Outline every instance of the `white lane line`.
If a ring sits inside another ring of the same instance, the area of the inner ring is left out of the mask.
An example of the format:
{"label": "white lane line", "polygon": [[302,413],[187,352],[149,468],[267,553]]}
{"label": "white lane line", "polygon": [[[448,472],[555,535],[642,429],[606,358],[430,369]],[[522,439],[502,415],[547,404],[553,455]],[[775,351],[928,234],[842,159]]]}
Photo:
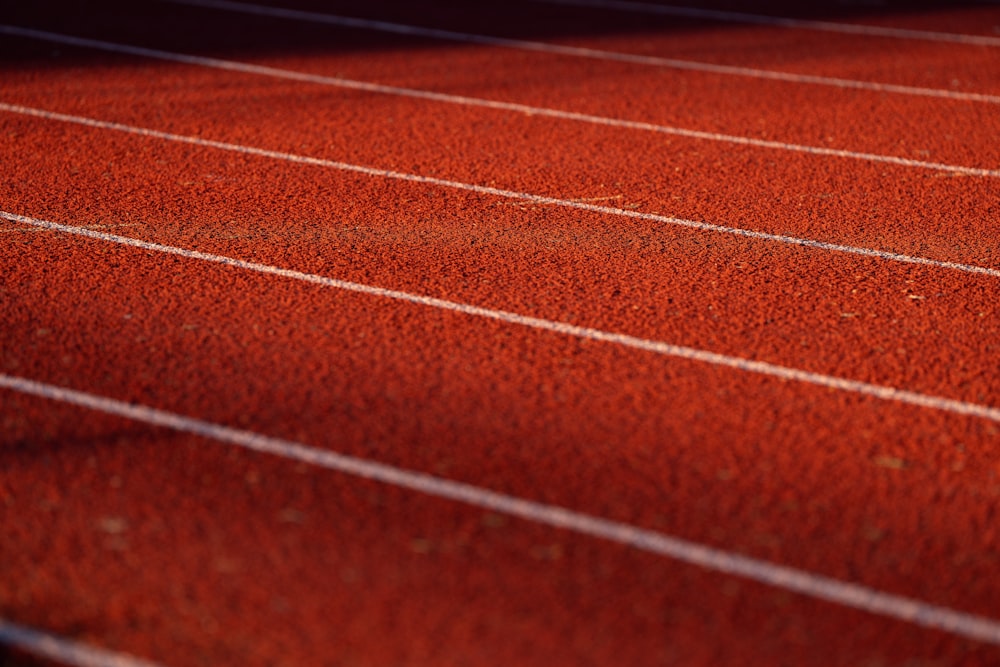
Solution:
{"label": "white lane line", "polygon": [[995,47],[1000,46],[1000,38],[996,37],[888,27],[814,20],[808,20],[699,8],[653,4],[628,0],[531,0],[538,3],[583,7],[609,9],[643,13],[753,24],[871,36],[956,43],[971,45]]}
{"label": "white lane line", "polygon": [[[695,131],[674,127],[505,102],[365,82],[337,77],[318,75],[240,62],[170,52],[53,33],[15,26],[0,25],[0,33],[75,46],[243,73],[362,91],[427,100],[444,103],[506,111],[612,127],[668,134],[703,140],[719,141],[794,151],[870,160],[873,155],[777,142],[770,142],[743,137]],[[938,169],[945,166],[967,175],[983,175],[983,170],[902,159],[890,156],[876,156],[878,161],[924,168]],[[988,101],[1000,104],[1000,97],[992,97]],[[1000,175],[999,169],[991,174]]]}
{"label": "white lane line", "polygon": [[[99,648],[0,619],[0,645],[12,646],[38,657],[74,667],[158,667],[155,663],[140,659],[130,655]],[[0,375],[0,385],[22,391],[18,387],[7,384],[8,376]]]}
{"label": "white lane line", "polygon": [[898,157],[755,139],[747,137],[699,131],[638,121],[631,121],[519,104],[370,83],[336,77],[331,77],[219,59],[167,52],[51,33],[13,26],[0,25],[0,34],[9,34],[66,44],[219,69],[371,92],[423,99],[446,103],[500,110],[620,128],[647,131],[701,140],[731,143],[741,145],[884,163],[956,173],[969,176],[1000,177],[1000,170],[993,170],[913,160]]}
{"label": "white lane line", "polygon": [[848,582],[715,548],[628,524],[578,512],[561,506],[542,503],[451,480],[201,420],[146,406],[134,404],[0,373],[0,387],[15,391],[209,439],[222,443],[319,467],[518,518],[530,522],[620,544],[716,572],[738,577],[854,609],[1000,646],[1000,624],[995,620]]}
{"label": "white lane line", "polygon": [[[115,46],[117,51],[194,64],[328,85],[335,85],[374,92],[419,97],[425,99],[505,110],[616,127],[649,131],[693,139],[727,143],[745,146],[880,163],[980,177],[1000,177],[1000,170],[917,160],[892,156],[797,144],[681,128],[636,121],[630,121],[516,104],[380,85],[234,62],[159,51],[76,38],[66,38],[77,41],[79,45],[100,48]],[[0,32],[27,31],[21,27],[5,26]],[[26,109],[17,105],[3,104],[0,108],[11,111],[17,108]]]}
{"label": "white lane line", "polygon": [[0,25],[0,34],[7,34],[64,44],[217,69],[369,92],[429,100],[437,102],[521,113],[619,128],[653,132],[690,138],[868,161],[888,163],[912,167],[939,170],[973,176],[1000,176],[1000,171],[912,160],[904,158],[761,140],[745,137],[697,131],[637,121],[625,120],[513,103],[377,84],[336,77],[331,77],[219,59],[163,51],[46,32],[14,26]]}
{"label": "white lane line", "polygon": [[0,211],[0,217],[11,221],[122,245],[204,261],[377,297],[391,299],[573,337],[621,346],[670,357],[772,377],[785,381],[794,381],[885,400],[967,416],[1000,422],[1000,408],[874,384],[738,357],[617,333],[422,295],[351,282],[244,260],[135,239]]}
{"label": "white lane line", "polygon": [[562,199],[484,186],[345,163],[182,135],[15,105],[0,102],[0,110],[51,120],[187,144],[286,161],[293,163],[358,173],[369,176],[423,184],[528,202],[539,205],[549,205],[613,216],[644,220],[710,232],[735,235],[753,239],[795,245],[825,251],[840,252],[902,263],[914,264],[996,277],[1000,277],[1000,269],[932,259],[872,249],[762,232],[588,203],[584,201]]}
{"label": "white lane line", "polygon": [[617,52],[549,43],[472,34],[322,13],[311,12],[224,0],[160,0],[165,2],[307,22],[320,23],[355,29],[364,29],[403,35],[576,57],[657,67],[781,81],[800,84],[811,84],[835,87],[998,104],[1000,96],[984,94],[891,84],[794,73]]}
{"label": "white lane line", "polygon": [[[379,84],[250,64],[115,43],[9,25],[0,25],[0,33],[113,52],[235,71],[383,93],[498,109],[595,122],[622,127],[650,128],[649,124],[626,121],[505,102]],[[807,83],[928,97],[937,97],[970,102],[984,102],[990,104],[1000,104],[1000,96],[879,83],[756,70],[722,65],[704,65],[696,63],[697,67],[690,67],[682,61],[664,61],[660,58],[653,58],[659,66],[669,62],[670,67],[724,74],[730,74],[797,83]],[[650,65],[646,56],[627,56],[630,60],[639,59]],[[678,129],[664,126],[663,131]]]}

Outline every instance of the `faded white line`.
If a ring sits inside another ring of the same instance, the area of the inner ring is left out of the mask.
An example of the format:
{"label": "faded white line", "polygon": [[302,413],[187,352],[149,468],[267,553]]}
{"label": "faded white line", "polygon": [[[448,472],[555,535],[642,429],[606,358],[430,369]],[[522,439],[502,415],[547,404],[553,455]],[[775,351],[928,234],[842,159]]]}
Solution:
{"label": "faded white line", "polygon": [[364,29],[388,33],[567,56],[666,68],[825,86],[998,104],[1000,96],[993,95],[882,83],[725,65],[556,44],[473,34],[323,13],[312,12],[225,0],[161,0],[167,2],[307,22],[320,23],[355,29]]}
{"label": "faded white line", "polygon": [[1000,624],[995,620],[864,586],[742,555],[624,523],[579,512],[560,506],[542,503],[447,479],[205,421],[150,407],[126,402],[0,373],[0,387],[15,391],[213,440],[218,442],[323,468],[521,519],[526,521],[623,545],[713,571],[750,580],[780,589],[880,616],[951,633],[965,638],[1000,646]]}
{"label": "faded white line", "polygon": [[815,20],[798,19],[701,8],[653,4],[628,0],[532,0],[539,3],[571,6],[610,9],[650,14],[654,14],[752,24],[870,36],[957,43],[970,45],[996,47],[1000,45],[1000,38],[988,36],[878,26]]}
{"label": "faded white line", "polygon": [[919,407],[1000,422],[1000,408],[930,395],[782,366],[775,364],[738,357],[617,333],[432,297],[357,283],[239,259],[135,239],[0,211],[0,217],[11,221],[133,247],[190,258],[372,296],[391,299],[573,337],[612,344],[666,356],[777,378],[781,380],[799,382]]}
{"label": "faded white line", "polygon": [[846,245],[743,229],[588,203],[577,200],[569,200],[380,169],[188,136],[15,105],[0,103],[0,110],[52,120],[188,144],[319,167],[334,169],[377,177],[424,184],[544,205],[550,205],[608,215],[662,223],[710,232],[736,235],[753,239],[801,246],[824,251],[840,252],[898,262],[1000,277],[1000,269],[932,259]]}
{"label": "faded white line", "polygon": [[[75,667],[157,667],[156,664],[130,655],[96,647],[0,619],[0,645],[12,646],[37,657]],[[25,391],[9,383],[9,376],[0,375],[0,385],[20,391]]]}

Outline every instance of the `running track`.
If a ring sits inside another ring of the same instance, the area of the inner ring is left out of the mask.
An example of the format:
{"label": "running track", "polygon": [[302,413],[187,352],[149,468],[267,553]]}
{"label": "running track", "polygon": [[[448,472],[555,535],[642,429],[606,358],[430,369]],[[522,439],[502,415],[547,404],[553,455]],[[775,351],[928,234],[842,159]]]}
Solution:
{"label": "running track", "polygon": [[0,662],[82,665],[1000,665],[1000,48],[1000,9],[990,3],[867,10],[720,2],[687,9],[613,0],[518,0],[504,4],[298,1],[275,8],[218,1],[76,3],[45,1],[0,11],[0,314]]}

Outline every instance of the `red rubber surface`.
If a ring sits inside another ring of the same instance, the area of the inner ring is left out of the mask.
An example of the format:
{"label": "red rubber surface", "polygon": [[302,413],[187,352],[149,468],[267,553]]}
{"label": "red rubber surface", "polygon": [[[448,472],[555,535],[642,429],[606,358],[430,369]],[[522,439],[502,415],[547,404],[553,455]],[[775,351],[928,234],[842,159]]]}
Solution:
{"label": "red rubber surface", "polygon": [[[145,405],[574,509],[733,552],[998,620],[1000,593],[1000,424],[400,302],[2,221],[0,225],[0,373]],[[988,665],[1000,662],[1000,647],[799,595],[589,537],[7,390],[0,390],[0,618],[171,665],[390,664]],[[846,254],[351,173],[0,111],[0,210],[115,234],[989,406],[1000,406],[998,277]],[[289,153],[982,267],[999,269],[1000,179],[753,147],[382,95],[113,55],[5,36],[1,102]],[[11,9],[10,24],[329,75],[713,132],[988,169],[1000,168],[1000,106],[731,77],[398,37],[169,5]],[[515,4],[486,9],[377,3],[368,16],[436,27],[879,82],[1000,94],[1000,49],[690,21],[658,21],[602,11]],[[824,15],[840,20],[989,35],[1000,11],[981,7]]]}

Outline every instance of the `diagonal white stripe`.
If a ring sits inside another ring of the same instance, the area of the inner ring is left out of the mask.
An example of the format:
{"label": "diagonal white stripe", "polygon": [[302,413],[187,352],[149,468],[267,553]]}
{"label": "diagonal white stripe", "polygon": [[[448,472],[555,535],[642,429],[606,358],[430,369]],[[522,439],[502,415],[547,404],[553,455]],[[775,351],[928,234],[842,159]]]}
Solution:
{"label": "diagonal white stripe", "polygon": [[[697,131],[665,125],[607,117],[515,103],[395,86],[301,72],[214,58],[203,57],[59,34],[15,26],[0,25],[0,34],[14,35],[75,46],[218,69],[349,89],[474,107],[478,107],[629,129],[701,139],[866,160],[956,172],[972,176],[1000,176],[1000,170],[987,170],[873,154],[763,140],[740,136]],[[1000,96],[989,101],[1000,103]]]}
{"label": "diagonal white stripe", "polygon": [[225,0],[161,0],[165,2],[307,22],[326,24],[355,29],[364,29],[389,33],[575,57],[701,72],[785,81],[793,83],[818,85],[990,103],[1000,103],[1000,96],[881,83],[759,69],[610,51],[557,44],[473,34],[323,13],[312,12]]}
{"label": "diagonal white stripe", "polygon": [[616,543],[714,571],[743,578],[843,606],[1000,646],[1000,623],[994,620],[848,582],[711,547],[635,526],[501,493],[480,487],[237,429],[141,405],[137,405],[0,373],[0,387],[214,440],[218,442],[301,462],[514,517],[538,524]]}
{"label": "diagonal white stripe", "polygon": [[[381,93],[386,93],[460,104],[498,109],[623,128],[648,131],[693,139],[727,143],[758,148],[770,149],[932,170],[977,177],[1000,178],[1000,170],[915,160],[893,156],[759,139],[742,136],[700,131],[636,121],[623,120],[537,107],[415,90],[293,72],[260,66],[216,60],[213,65],[208,65],[210,59],[177,54],[172,60],[270,76]],[[89,120],[78,117],[0,102],[0,110],[98,126],[121,130],[130,127],[122,124]],[[167,53],[136,47],[125,47],[133,53],[153,57],[164,57]],[[141,130],[148,136],[168,136],[152,130]],[[204,145],[214,144],[221,147],[222,143],[203,140]],[[0,31],[14,34],[9,27]],[[75,39],[82,45],[85,40]],[[178,135],[170,135],[175,141]]]}
{"label": "diagonal white stripe", "polygon": [[[95,647],[0,619],[0,645],[12,646],[32,655],[61,664],[76,667],[158,667],[153,663],[125,654]],[[6,376],[0,376],[0,386],[6,386]]]}
{"label": "diagonal white stripe", "polygon": [[[761,140],[737,136],[691,130],[670,126],[526,105],[401,87],[307,73],[208,57],[190,55],[53,33],[16,26],[0,25],[0,33],[64,44],[218,69],[349,89],[439,102],[506,111],[621,128],[733,143],[867,160],[874,158],[878,161],[932,169],[942,169],[975,176],[998,176],[1000,172],[929,162],[923,162],[888,156],[876,156],[871,154]],[[987,101],[1000,103],[1000,96]]]}
{"label": "diagonal white stripe", "polygon": [[671,357],[768,376],[788,381],[795,381],[905,404],[1000,422],[1000,408],[967,402],[817,373],[643,338],[591,328],[427,296],[346,281],[253,262],[109,234],[104,232],[42,220],[0,211],[0,217],[12,221],[113,243],[210,262],[378,297],[386,298],[503,322],[567,336],[613,344]]}
{"label": "diagonal white stripe", "polygon": [[[400,96],[573,120],[618,127],[672,133],[685,130],[674,127],[513,103],[361,81],[301,72],[235,61],[172,52],[54,33],[18,26],[0,25],[0,33],[76,46],[244,73]],[[724,74],[745,74],[752,71],[756,77],[803,83],[817,83],[846,88],[851,88],[1000,104],[1000,96],[874,83],[800,75],[788,75],[780,73],[712,65],[697,68],[681,67]]]}
{"label": "diagonal white stripe", "polygon": [[702,8],[664,5],[628,0],[531,0],[541,3],[572,6],[611,9],[649,14],[654,14],[773,26],[789,28],[906,39],[944,42],[993,47],[1000,46],[1000,38],[996,37],[899,28],[815,20],[797,19]]}
{"label": "diagonal white stripe", "polygon": [[796,245],[820,250],[853,254],[897,262],[928,266],[996,277],[1000,277],[1000,269],[932,259],[846,245],[730,227],[654,214],[538,195],[369,167],[182,135],[4,103],[0,102],[0,110],[35,117],[188,144],[313,166],[336,169],[370,176],[424,184],[529,202],[541,205],[552,205],[601,214],[637,219],[684,227],[710,232],[729,234],[760,240]]}

